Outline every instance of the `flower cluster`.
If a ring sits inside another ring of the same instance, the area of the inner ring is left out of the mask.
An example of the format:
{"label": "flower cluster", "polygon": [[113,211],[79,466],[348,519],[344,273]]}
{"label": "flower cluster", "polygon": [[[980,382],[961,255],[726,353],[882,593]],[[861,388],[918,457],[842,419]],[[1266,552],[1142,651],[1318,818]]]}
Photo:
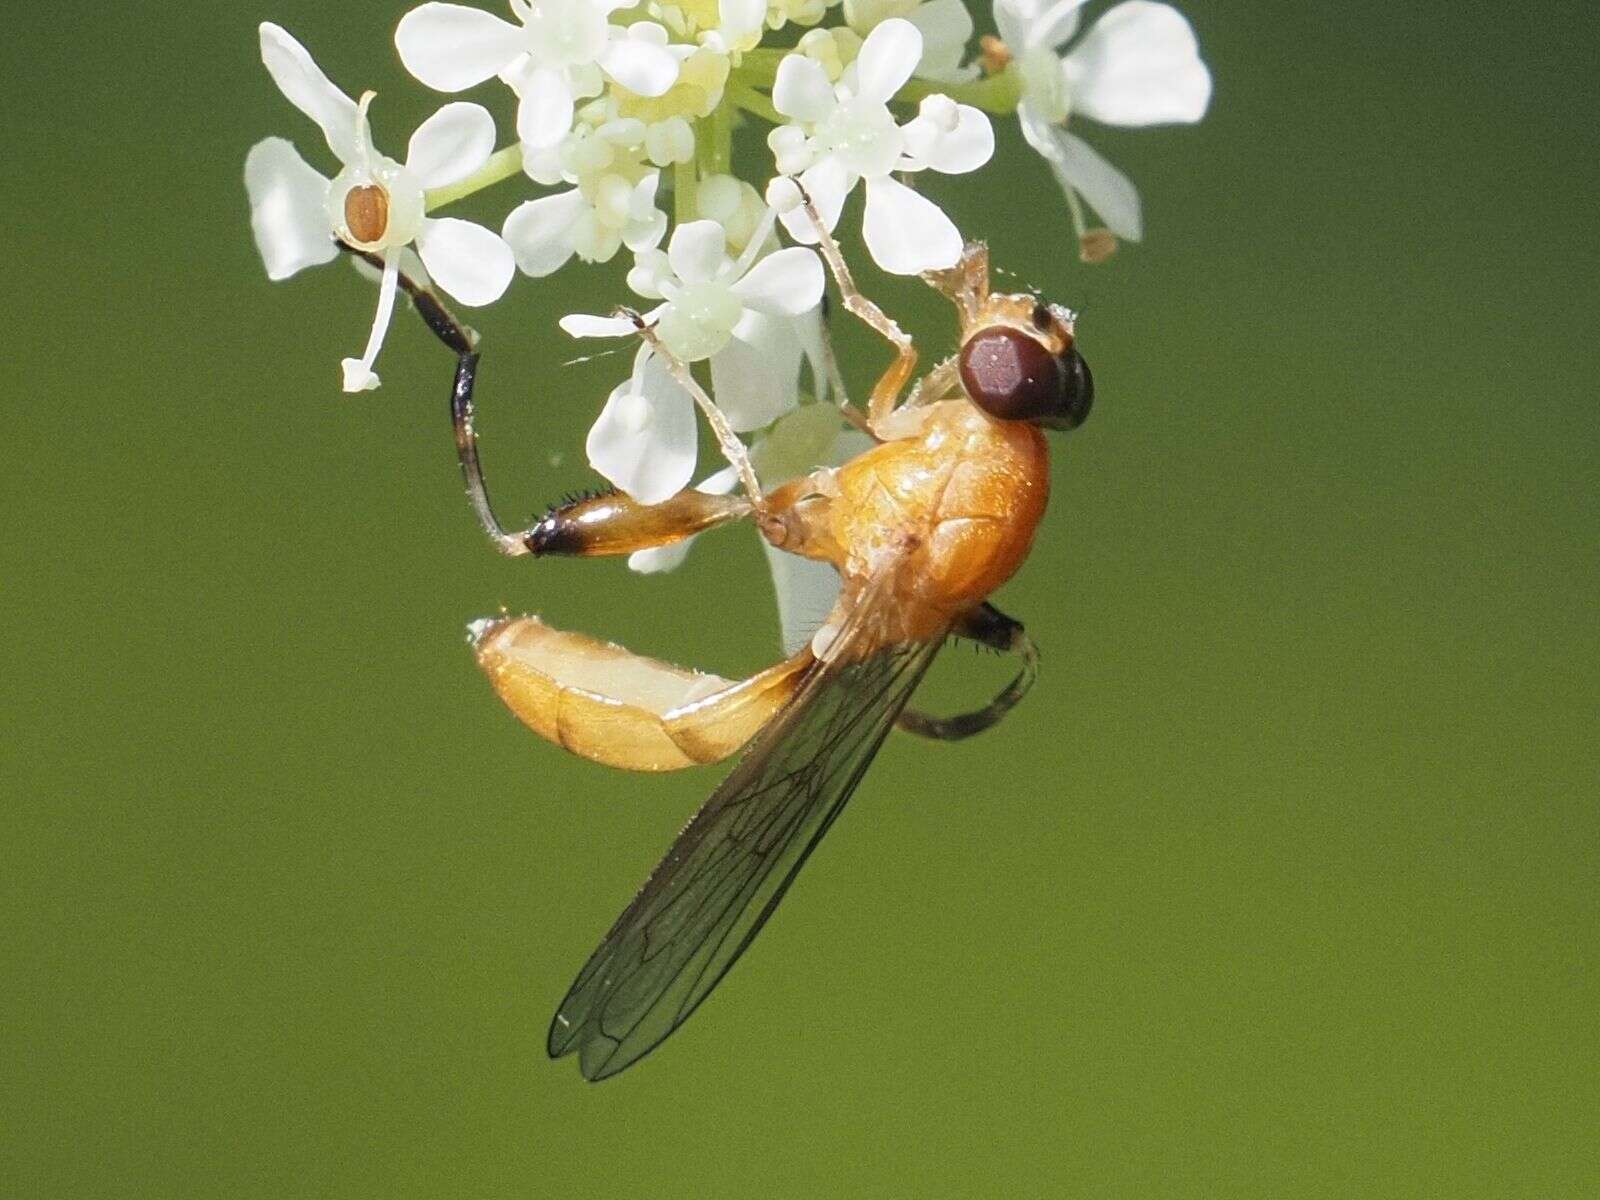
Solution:
{"label": "flower cluster", "polygon": [[[498,149],[495,119],[480,103],[450,100],[415,130],[400,160],[375,148],[367,116],[374,94],[342,91],[289,33],[272,23],[260,26],[261,59],[284,96],[319,128],[337,167],[330,176],[309,165],[290,141],[271,136],[251,149],[244,168],[254,234],[269,277],[281,280],[348,250],[381,269],[375,317],[363,354],[342,360],[345,391],[368,391],[402,278],[476,307],[501,299],[517,272],[541,280],[577,262],[604,263],[627,251],[626,283],[655,334],[600,410],[585,444],[593,468],[643,502],[660,501],[694,478],[699,429],[694,400],[661,354],[703,367],[728,429],[756,440],[827,387],[818,225],[794,199],[803,187],[824,230],[835,232],[860,184],[860,238],[881,269],[903,276],[954,265],[963,242],[955,223],[922,188],[939,175],[979,171],[995,153],[994,117],[1012,117],[1059,183],[1086,262],[1143,233],[1136,188],[1072,129],[1086,121],[1127,126],[1195,122],[1206,112],[1212,83],[1187,20],[1171,6],[1146,0],[1116,2],[1079,37],[1081,0],[994,0],[995,35],[973,41],[974,20],[959,0],[511,0],[508,16],[454,3],[427,2],[402,16],[393,38],[404,68],[426,87],[451,96],[498,80],[513,133]],[[464,197],[514,179],[523,183],[499,230],[436,213]],[[573,314],[560,323],[574,337],[634,336],[633,318]],[[735,138],[763,134],[772,168],[749,181],[733,174]],[[734,477],[719,472],[700,486],[727,489]]]}

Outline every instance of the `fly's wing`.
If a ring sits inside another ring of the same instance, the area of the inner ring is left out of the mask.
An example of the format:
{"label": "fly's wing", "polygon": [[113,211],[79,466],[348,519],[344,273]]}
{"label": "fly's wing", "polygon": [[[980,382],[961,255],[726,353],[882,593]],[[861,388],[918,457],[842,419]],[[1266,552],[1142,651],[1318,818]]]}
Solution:
{"label": "fly's wing", "polygon": [[[624,911],[577,978],[552,1021],[547,1047],[552,1058],[577,1051],[582,1075],[596,1081],[623,1070],[667,1038],[709,994],[762,928],[808,857],[843,808],[944,639],[886,646],[868,655],[852,654],[852,646],[870,645],[879,616],[870,600],[863,600],[841,630],[829,662],[816,664],[804,685],[685,828],[631,905]],[[868,586],[868,598],[883,590]]]}

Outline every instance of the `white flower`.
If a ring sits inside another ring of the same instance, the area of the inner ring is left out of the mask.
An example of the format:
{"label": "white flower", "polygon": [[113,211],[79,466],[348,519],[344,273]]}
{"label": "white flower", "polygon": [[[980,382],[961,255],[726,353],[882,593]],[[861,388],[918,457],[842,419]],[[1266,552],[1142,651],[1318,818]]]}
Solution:
{"label": "white flower", "polygon": [[652,353],[648,345],[640,345],[630,377],[614,389],[589,432],[585,447],[591,466],[605,478],[643,504],[660,503],[684,488],[692,477],[697,456],[697,427],[693,398],[675,381],[662,358]]}
{"label": "white flower", "polygon": [[847,26],[863,38],[885,20],[899,16],[911,22],[923,36],[923,53],[915,73],[918,78],[947,83],[961,83],[975,79],[980,70],[975,63],[963,66],[962,61],[975,28],[964,0],[844,0],[844,15]]}
{"label": "white flower", "polygon": [[[959,258],[963,239],[952,221],[933,203],[894,178],[891,173],[933,169],[947,174],[973,171],[992,157],[993,133],[987,117],[976,109],[936,95],[924,101],[920,115],[903,127],[896,123],[887,103],[912,75],[922,57],[923,37],[914,25],[893,17],[878,24],[866,38],[855,61],[833,85],[819,62],[802,54],[790,54],[781,61],[772,95],[775,108],[794,123],[775,128],[768,137],[781,175],[797,175],[829,231],[835,228],[845,199],[859,180],[867,181],[862,235],[874,260],[886,271],[903,275],[950,266]],[[806,212],[797,208],[781,215],[785,226],[796,240],[813,243],[817,237]]]}
{"label": "white flower", "polygon": [[1045,158],[1063,189],[1079,192],[1115,235],[1137,241],[1143,233],[1139,197],[1135,185],[1086,143],[1063,128],[1069,114],[1077,113],[1108,125],[1133,126],[1198,122],[1207,109],[1213,85],[1189,23],[1175,8],[1148,0],[1127,0],[1106,12],[1064,56],[1059,49],[1076,34],[1082,0],[1059,0],[1048,7],[1039,0],[996,0],[994,12],[999,31],[1014,57],[1024,90],[1018,113],[1025,139]]}
{"label": "white flower", "polygon": [[[667,252],[642,252],[628,282],[639,294],[666,299],[645,316],[665,348],[686,362],[709,358],[715,400],[736,433],[762,428],[796,406],[801,358],[810,355],[817,379],[823,269],[814,252],[799,247],[777,250],[749,266],[749,253],[736,261],[727,257],[723,230],[714,221],[700,220],[676,227]],[[641,347],[630,379],[615,389],[585,443],[592,466],[603,476],[643,503],[657,503],[689,484],[696,459],[697,437],[693,401],[648,346]],[[630,318],[580,315],[564,317],[560,326],[574,337],[632,336],[637,330]]]}
{"label": "white flower", "polygon": [[699,40],[702,45],[723,53],[736,53],[751,49],[760,42],[767,15],[767,0],[720,0],[718,8],[719,25],[701,34]]}
{"label": "white flower", "polygon": [[260,26],[261,58],[288,101],[317,123],[343,168],[331,181],[309,166],[287,140],[269,137],[252,148],[244,167],[255,239],[270,278],[278,281],[336,256],[336,240],[381,257],[385,262],[376,317],[363,358],[343,360],[345,391],[371,390],[380,382],[372,369],[392,313],[402,250],[412,243],[435,283],[465,305],[484,305],[501,297],[515,272],[511,251],[495,233],[462,219],[426,217],[424,190],[458,182],[480,168],[494,149],[492,116],[477,104],[453,103],[443,107],[414,131],[404,164],[379,154],[372,146],[366,111],[371,92],[358,104],[331,83],[302,45],[277,25]]}
{"label": "white flower", "polygon": [[757,236],[770,237],[773,225],[767,218],[767,208],[760,195],[750,183],[726,173],[702,176],[696,188],[695,204],[698,214],[703,218],[714,220],[725,229],[729,251],[742,253]]}
{"label": "white flower", "polygon": [[823,19],[829,7],[833,6],[839,0],[770,0],[766,20],[767,28],[775,30],[780,29],[786,24],[792,23],[807,27],[814,26]]}
{"label": "white flower", "polygon": [[[824,286],[823,268],[814,251],[794,246],[754,259],[766,237],[757,238],[738,261],[727,256],[725,231],[717,221],[699,220],[676,226],[666,252],[648,250],[640,253],[627,281],[640,296],[664,301],[645,315],[664,347],[686,363],[714,357],[739,338],[747,319],[754,315],[794,318],[818,305]],[[637,332],[632,321],[619,317],[604,318],[576,315],[563,318],[562,327],[575,336],[630,336]]]}
{"label": "white flower", "polygon": [[641,21],[625,27],[607,23],[611,12],[629,7],[629,0],[510,0],[519,26],[477,9],[455,4],[426,3],[404,15],[395,32],[396,45],[406,70],[426,85],[445,92],[461,91],[497,75],[519,95],[518,136],[525,145],[537,149],[553,146],[572,129],[576,100],[601,94],[604,75],[640,96],[653,97],[666,93],[678,79],[679,56],[667,47],[667,32],[657,23]]}
{"label": "white flower", "polygon": [[660,172],[645,164],[646,127],[639,120],[617,120],[592,131],[576,129],[554,153],[555,169],[549,176],[543,175],[544,164],[538,159],[527,160],[527,170],[543,180],[563,179],[577,185],[571,190],[522,203],[507,217],[501,233],[516,254],[517,265],[526,273],[537,278],[553,273],[575,255],[587,262],[609,261],[623,244],[635,252],[656,246],[665,234],[667,219],[655,204]]}

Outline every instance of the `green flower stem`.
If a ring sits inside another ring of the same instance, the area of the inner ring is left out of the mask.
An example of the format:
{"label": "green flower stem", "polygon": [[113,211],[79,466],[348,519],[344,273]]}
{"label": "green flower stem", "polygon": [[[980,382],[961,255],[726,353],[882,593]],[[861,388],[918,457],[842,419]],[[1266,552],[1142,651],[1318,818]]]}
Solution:
{"label": "green flower stem", "polygon": [[[674,164],[674,218],[676,223],[680,225],[695,219],[695,195],[697,174],[695,161],[691,160]],[[697,129],[697,135],[704,131]]]}
{"label": "green flower stem", "polygon": [[775,79],[779,65],[783,58],[796,51],[788,49],[759,47],[744,52],[740,60],[740,64],[734,73],[737,77],[743,77],[753,83],[769,82]]}
{"label": "green flower stem", "polygon": [[727,98],[740,108],[774,125],[784,124],[786,120],[775,108],[769,98],[756,90],[753,86],[738,79],[732,79],[728,85]]}
{"label": "green flower stem", "polygon": [[520,173],[522,166],[522,150],[520,144],[514,144],[496,151],[477,172],[457,183],[429,190],[425,194],[426,211],[431,212],[457,201]]}
{"label": "green flower stem", "polygon": [[1014,66],[1001,73],[963,84],[950,84],[914,79],[908,82],[893,98],[895,102],[906,103],[918,102],[927,96],[941,93],[960,103],[964,103],[990,113],[1005,115],[1015,113],[1022,97],[1022,80]]}
{"label": "green flower stem", "polygon": [[710,118],[711,126],[711,173],[726,174],[731,171],[734,106],[725,96],[713,111]]}

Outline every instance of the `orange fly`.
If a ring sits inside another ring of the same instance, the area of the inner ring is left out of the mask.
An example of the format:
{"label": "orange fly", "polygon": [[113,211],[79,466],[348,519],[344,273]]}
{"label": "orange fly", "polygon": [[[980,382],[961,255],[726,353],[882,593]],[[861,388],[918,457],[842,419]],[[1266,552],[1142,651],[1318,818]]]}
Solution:
{"label": "orange fly", "polygon": [[[1073,429],[1092,405],[1093,381],[1076,346],[1071,312],[1027,295],[991,293],[986,248],[970,243],[957,266],[924,277],[957,306],[961,348],[911,386],[918,358],[910,338],[856,287],[835,243],[825,234],[819,243],[848,309],[887,338],[898,353],[861,410],[842,411],[877,443],[838,469],[820,469],[763,493],[739,441],[717,423],[717,410],[684,366],[666,358],[705,412],[744,485],[742,496],[687,491],[649,507],[616,493],[560,505],[526,531],[509,532],[495,519],[482,478],[472,420],[477,341],[423,287],[405,284],[425,321],[459,355],[451,409],[469,500],[499,550],[509,555],[615,555],[673,543],[717,525],[750,519],[773,547],[835,566],[841,595],[821,631],[793,657],[740,682],[691,671],[547,625],[532,616],[476,622],[471,635],[477,659],[511,712],[542,737],[591,760],[637,771],[665,771],[744,755],[686,827],[580,972],[553,1019],[547,1042],[553,1058],[576,1052],[583,1075],[596,1080],[618,1073],[661,1043],[695,1010],[752,941],[849,798],[892,726],[944,740],[966,737],[993,725],[1025,695],[1036,673],[1036,654],[1022,627],[986,601],[1024,562],[1046,505],[1050,477],[1045,429]],[[953,717],[932,717],[905,707],[941,644],[951,636],[968,638],[1021,659],[1018,676],[983,709]]]}

